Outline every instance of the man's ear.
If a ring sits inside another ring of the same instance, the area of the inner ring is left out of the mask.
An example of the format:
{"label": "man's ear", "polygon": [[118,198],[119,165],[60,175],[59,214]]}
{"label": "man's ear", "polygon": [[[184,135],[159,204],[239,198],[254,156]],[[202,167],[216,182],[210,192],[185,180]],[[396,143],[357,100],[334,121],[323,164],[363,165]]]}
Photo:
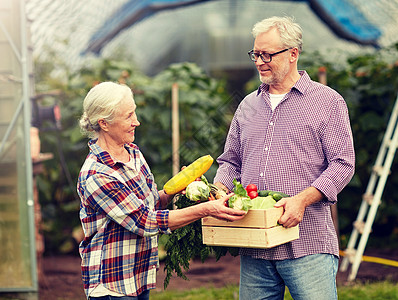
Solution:
{"label": "man's ear", "polygon": [[103,120],[105,119],[100,119],[99,118],[98,123],[100,127],[103,131],[108,131],[108,125],[107,121]]}
{"label": "man's ear", "polygon": [[293,48],[291,52],[290,59],[291,62],[297,61],[298,60],[299,52],[297,48]]}

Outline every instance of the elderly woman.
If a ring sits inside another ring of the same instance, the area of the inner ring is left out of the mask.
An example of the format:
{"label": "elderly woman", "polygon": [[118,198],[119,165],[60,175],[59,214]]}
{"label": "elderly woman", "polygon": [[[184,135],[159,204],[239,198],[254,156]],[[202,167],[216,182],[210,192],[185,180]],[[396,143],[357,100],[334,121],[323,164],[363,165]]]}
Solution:
{"label": "elderly woman", "polygon": [[85,292],[89,299],[149,299],[149,290],[155,288],[158,263],[157,239],[159,233],[170,234],[172,230],[182,227],[205,216],[211,216],[221,219],[232,221],[240,219],[244,216],[244,212],[225,207],[225,203],[232,194],[217,200],[203,203],[183,209],[170,211],[165,209],[173,196],[157,190],[153,175],[140,150],[133,142],[135,138],[135,130],[140,124],[137,118],[135,104],[132,91],[126,86],[111,82],[103,82],[92,88],[87,95],[83,104],[84,111],[80,121],[81,130],[91,139],[88,144],[90,151],[80,171],[77,188],[81,200],[80,217],[84,233],[84,238],[79,248],[82,259],[82,276]]}

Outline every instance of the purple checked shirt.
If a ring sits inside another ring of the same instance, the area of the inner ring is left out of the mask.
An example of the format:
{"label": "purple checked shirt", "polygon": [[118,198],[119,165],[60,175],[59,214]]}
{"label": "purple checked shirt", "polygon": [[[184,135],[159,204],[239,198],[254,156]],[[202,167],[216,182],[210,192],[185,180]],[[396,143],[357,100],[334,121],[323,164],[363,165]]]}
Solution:
{"label": "purple checked shirt", "polygon": [[220,182],[232,190],[233,186],[232,181],[234,177],[246,187],[250,182],[256,184],[259,189],[280,191],[293,196],[312,185],[324,194],[324,199],[307,207],[302,221],[299,225],[300,239],[269,249],[241,249],[240,254],[271,260],[291,259],[318,253],[329,253],[339,256],[338,238],[332,220],[330,206],[337,202],[337,195],[349,182],[354,174],[355,156],[347,106],[342,96],[332,89],[319,83],[312,81],[305,71],[300,71],[301,77],[272,112],[268,85],[262,84],[259,89],[246,96],[240,104],[232,120],[226,141],[224,151],[217,160],[219,167],[214,182]]}

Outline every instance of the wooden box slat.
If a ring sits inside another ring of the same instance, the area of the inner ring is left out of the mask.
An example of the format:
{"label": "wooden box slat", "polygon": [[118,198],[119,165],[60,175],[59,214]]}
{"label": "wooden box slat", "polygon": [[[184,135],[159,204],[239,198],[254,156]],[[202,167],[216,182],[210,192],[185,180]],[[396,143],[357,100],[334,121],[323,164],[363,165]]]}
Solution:
{"label": "wooden box slat", "polygon": [[206,217],[202,219],[202,225],[207,226],[239,227],[258,228],[270,228],[276,226],[279,219],[283,212],[283,207],[277,208],[270,208],[265,210],[259,209],[253,210],[249,210],[246,216],[242,219],[237,221],[231,222],[224,221],[220,220],[210,217]]}
{"label": "wooden box slat", "polygon": [[202,231],[203,243],[208,245],[217,246],[243,247],[252,248],[270,248],[299,238],[299,230],[298,225],[290,228],[285,228],[282,226],[277,226],[270,228],[250,228],[228,227],[224,227],[202,226]]}
{"label": "wooden box slat", "polygon": [[264,210],[249,210],[246,216],[242,220],[231,222],[223,221],[210,217],[206,217],[202,219],[202,233],[203,243],[208,245],[215,246],[245,247],[250,248],[270,248],[299,238],[299,225],[288,229],[278,225],[278,221],[283,212],[283,207],[278,208],[271,208]]}

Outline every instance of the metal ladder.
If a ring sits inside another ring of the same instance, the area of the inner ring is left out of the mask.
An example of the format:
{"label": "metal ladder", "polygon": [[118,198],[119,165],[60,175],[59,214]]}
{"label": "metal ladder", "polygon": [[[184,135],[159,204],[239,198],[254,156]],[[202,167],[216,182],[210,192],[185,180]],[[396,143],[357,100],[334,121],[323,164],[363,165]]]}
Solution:
{"label": "metal ladder", "polygon": [[[340,267],[340,271],[345,272],[350,262],[352,265],[347,281],[353,281],[356,277],[368,239],[381,199],[387,179],[390,173],[391,166],[394,159],[395,153],[398,146],[398,125],[397,121],[398,113],[398,96],[397,96],[391,116],[374,166],[371,175],[366,191],[362,198],[362,201],[356,221],[353,224],[353,230],[348,243],[342,263]],[[355,249],[359,235],[361,235],[357,248]],[[364,220],[366,216],[366,222]]]}

